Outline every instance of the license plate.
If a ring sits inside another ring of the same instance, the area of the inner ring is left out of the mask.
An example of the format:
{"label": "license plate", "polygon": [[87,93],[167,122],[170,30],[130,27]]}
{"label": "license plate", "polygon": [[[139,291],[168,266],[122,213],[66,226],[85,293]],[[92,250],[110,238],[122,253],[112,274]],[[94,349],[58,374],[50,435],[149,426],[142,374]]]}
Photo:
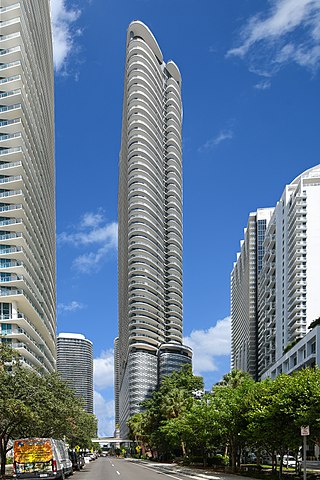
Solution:
{"label": "license plate", "polygon": [[40,478],[47,477],[48,477],[48,474],[40,474]]}

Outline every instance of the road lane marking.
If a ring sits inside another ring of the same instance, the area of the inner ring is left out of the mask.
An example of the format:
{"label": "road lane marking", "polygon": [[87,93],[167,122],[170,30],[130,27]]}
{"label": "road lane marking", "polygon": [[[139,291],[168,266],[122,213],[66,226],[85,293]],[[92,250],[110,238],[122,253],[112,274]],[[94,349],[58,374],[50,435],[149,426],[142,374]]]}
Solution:
{"label": "road lane marking", "polygon": [[[153,471],[155,473],[162,473],[160,474],[165,475],[169,477],[173,478],[177,480],[182,480],[181,477],[177,477],[165,472],[157,471],[155,469],[145,466],[144,466],[140,464],[136,464],[138,465],[142,468],[143,468]],[[181,475],[185,475],[187,474],[183,474]],[[191,478],[190,476],[189,478]]]}
{"label": "road lane marking", "polygon": [[119,475],[120,475],[120,472],[118,471],[115,472]]}

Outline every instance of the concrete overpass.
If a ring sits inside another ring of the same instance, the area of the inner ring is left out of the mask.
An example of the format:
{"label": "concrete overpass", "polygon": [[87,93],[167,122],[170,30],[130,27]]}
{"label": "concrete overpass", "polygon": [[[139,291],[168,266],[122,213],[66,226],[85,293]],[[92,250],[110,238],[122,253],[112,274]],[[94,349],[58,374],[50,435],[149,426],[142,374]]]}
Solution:
{"label": "concrete overpass", "polygon": [[129,448],[134,445],[134,442],[131,440],[113,437],[99,437],[91,439],[93,440],[91,441],[95,443],[99,443],[99,444],[102,449],[109,449],[113,450],[117,448]]}

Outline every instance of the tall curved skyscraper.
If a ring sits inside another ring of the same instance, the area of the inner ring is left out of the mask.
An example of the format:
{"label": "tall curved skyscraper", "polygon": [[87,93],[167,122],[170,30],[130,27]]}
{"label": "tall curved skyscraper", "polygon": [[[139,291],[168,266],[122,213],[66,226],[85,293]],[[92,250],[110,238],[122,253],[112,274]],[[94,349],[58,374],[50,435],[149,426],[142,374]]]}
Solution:
{"label": "tall curved skyscraper", "polygon": [[82,399],[84,408],[88,413],[93,413],[93,346],[91,341],[81,334],[69,333],[60,333],[57,337],[57,370],[63,380],[65,380],[74,391],[76,396]]}
{"label": "tall curved skyscraper", "polygon": [[0,290],[0,340],[10,344],[20,352],[23,363],[44,372],[55,370],[55,283],[55,179],[54,156],[54,82],[51,25],[49,0],[1,0],[0,15]]}
{"label": "tall curved skyscraper", "polygon": [[121,151],[120,153],[119,200],[119,336],[117,354],[119,364],[116,370],[116,383],[119,389],[115,404],[120,406],[116,416],[120,422],[122,435],[126,432],[125,422],[128,417],[139,410],[139,405],[157,386],[159,377],[179,368],[184,363],[191,363],[191,349],[182,345],[182,141],[181,136],[182,122],[181,77],[178,67],[171,61],[165,63],[160,49],[153,35],[143,23],[135,21],[128,25]]}

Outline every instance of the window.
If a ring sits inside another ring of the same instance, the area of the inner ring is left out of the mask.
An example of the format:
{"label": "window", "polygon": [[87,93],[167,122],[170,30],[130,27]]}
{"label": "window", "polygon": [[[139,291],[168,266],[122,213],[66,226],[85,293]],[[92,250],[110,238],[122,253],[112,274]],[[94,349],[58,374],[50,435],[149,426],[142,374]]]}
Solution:
{"label": "window", "polygon": [[12,332],[12,325],[10,324],[2,324],[1,327],[1,331],[2,335],[4,335],[11,334]]}
{"label": "window", "polygon": [[0,318],[3,319],[9,319],[11,315],[11,304],[7,303],[0,303]]}

